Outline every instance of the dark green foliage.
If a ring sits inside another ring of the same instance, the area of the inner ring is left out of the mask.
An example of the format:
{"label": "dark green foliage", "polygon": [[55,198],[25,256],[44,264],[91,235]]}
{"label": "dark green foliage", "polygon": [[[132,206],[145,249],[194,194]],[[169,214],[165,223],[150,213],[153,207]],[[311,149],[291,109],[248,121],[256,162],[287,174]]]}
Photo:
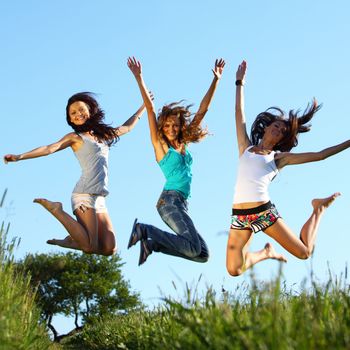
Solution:
{"label": "dark green foliage", "polygon": [[31,282],[33,288],[37,288],[36,299],[42,310],[42,318],[46,320],[55,337],[58,337],[51,323],[53,315],[57,314],[74,315],[76,327],[79,328],[78,320],[79,316],[85,324],[106,315],[114,315],[140,305],[139,294],[131,292],[128,282],[124,280],[121,271],[122,264],[118,255],[109,257],[76,253],[57,253],[55,254],[45,254],[27,255],[24,260],[18,263],[18,269],[29,272],[32,277]]}

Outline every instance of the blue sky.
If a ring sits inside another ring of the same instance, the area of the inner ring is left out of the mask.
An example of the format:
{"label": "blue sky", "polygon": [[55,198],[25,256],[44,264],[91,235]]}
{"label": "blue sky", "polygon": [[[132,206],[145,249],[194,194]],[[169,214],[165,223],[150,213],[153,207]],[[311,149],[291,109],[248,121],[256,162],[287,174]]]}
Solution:
{"label": "blue sky", "polygon": [[[194,160],[192,197],[190,201],[190,213],[199,231],[206,240],[211,251],[211,260],[203,265],[160,254],[153,254],[142,267],[137,267],[139,248],[125,250],[134,218],[166,229],[154,207],[164,184],[163,176],[155,161],[146,117],[110,151],[110,193],[107,203],[117,234],[120,254],[124,262],[123,272],[134,290],[139,291],[145,304],[156,305],[161,295],[182,295],[186,283],[193,286],[202,274],[198,289],[201,294],[208,285],[219,291],[223,287],[231,291],[251,278],[248,273],[238,278],[229,278],[225,266],[226,235],[221,232],[228,230],[237,162],[237,150],[234,125],[234,86],[236,67],[244,58],[248,63],[247,80],[245,89],[247,122],[249,127],[257,114],[272,105],[287,109],[304,109],[314,96],[324,105],[314,119],[311,132],[301,135],[296,152],[315,151],[349,139],[347,102],[349,98],[350,57],[349,44],[350,25],[348,20],[349,4],[346,0],[324,1],[206,1],[111,1],[24,1],[14,0],[0,2],[0,77],[2,140],[0,144],[1,154],[22,152],[56,141],[71,130],[65,121],[65,107],[68,97],[79,91],[94,91],[107,114],[106,120],[116,126],[121,124],[140,106],[141,100],[137,86],[125,63],[129,55],[135,55],[143,64],[144,79],[155,96],[155,104],[158,109],[165,103],[185,99],[197,108],[212,79],[211,70],[216,58],[223,57],[228,63],[205,121],[212,135],[202,142],[191,147]],[[349,211],[350,191],[347,172],[350,154],[348,150],[322,162],[285,168],[274,181],[269,193],[287,223],[297,234],[311,212],[310,200],[338,191],[343,194],[326,213],[321,224],[313,258],[308,261],[297,260],[275,244],[276,249],[286,254],[288,261],[282,269],[288,285],[299,285],[312,271],[322,281],[327,279],[327,263],[335,274],[340,276],[349,260],[349,230],[345,222]],[[0,166],[0,186],[8,189],[6,208],[1,212],[4,219],[12,223],[10,234],[22,238],[16,255],[20,258],[25,254],[58,251],[45,243],[47,239],[66,235],[63,227],[41,207],[32,203],[34,197],[44,197],[62,202],[66,210],[70,212],[70,194],[80,174],[79,166],[71,150],[67,149],[51,156]],[[278,272],[278,262],[266,260],[253,269],[260,280],[268,280]],[[269,239],[262,232],[254,237],[252,249],[260,249]],[[59,331],[72,328],[74,323],[60,319],[57,326]]]}

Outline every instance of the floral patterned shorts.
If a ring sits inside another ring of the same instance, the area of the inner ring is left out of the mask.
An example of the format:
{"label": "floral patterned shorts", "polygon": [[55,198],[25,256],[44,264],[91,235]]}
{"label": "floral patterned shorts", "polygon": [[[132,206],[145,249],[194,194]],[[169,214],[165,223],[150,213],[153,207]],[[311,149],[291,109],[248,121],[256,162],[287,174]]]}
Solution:
{"label": "floral patterned shorts", "polygon": [[259,231],[267,228],[276,222],[278,218],[281,218],[274,204],[269,202],[255,208],[245,209],[232,209],[231,224],[231,229],[242,230],[252,230],[255,234]]}

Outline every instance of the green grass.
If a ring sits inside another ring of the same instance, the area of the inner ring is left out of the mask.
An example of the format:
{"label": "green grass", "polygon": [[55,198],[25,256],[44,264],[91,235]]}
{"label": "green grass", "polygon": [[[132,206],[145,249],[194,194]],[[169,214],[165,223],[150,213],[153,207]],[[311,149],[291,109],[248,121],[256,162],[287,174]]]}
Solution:
{"label": "green grass", "polygon": [[314,283],[308,289],[302,288],[298,293],[286,289],[279,277],[269,283],[259,283],[253,280],[250,287],[241,286],[233,294],[225,293],[218,295],[209,288],[203,298],[194,297],[188,288],[182,302],[167,298],[163,306],[151,311],[141,310],[113,318],[103,319],[89,326],[81,333],[65,342],[66,349],[163,349],[216,349],[259,349],[263,350],[304,349],[350,349],[350,289],[346,282],[333,279],[330,275],[329,282],[325,285]]}
{"label": "green grass", "polygon": [[[15,239],[8,243],[6,238],[10,226],[2,223],[0,230],[0,349],[13,350],[25,349],[26,350],[33,349],[37,350],[44,349],[49,349],[51,343],[44,327],[39,325],[39,314],[34,304],[34,296],[30,291],[29,278],[24,276],[16,271],[14,264],[13,251],[19,242]],[[4,203],[2,199],[0,206]]]}

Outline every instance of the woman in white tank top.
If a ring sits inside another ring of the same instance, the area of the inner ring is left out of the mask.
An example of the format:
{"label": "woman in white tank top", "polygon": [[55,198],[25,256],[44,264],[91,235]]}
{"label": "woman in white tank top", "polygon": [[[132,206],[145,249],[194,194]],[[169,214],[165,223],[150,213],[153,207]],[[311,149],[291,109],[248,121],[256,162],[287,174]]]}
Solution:
{"label": "woman in white tank top", "polygon": [[81,250],[86,253],[92,253],[104,255],[111,255],[115,253],[117,245],[113,227],[105,203],[105,197],[108,193],[108,152],[111,145],[118,141],[119,137],[131,131],[137,123],[145,109],[144,104],[121,126],[114,128],[104,123],[104,113],[91,93],[84,92],[75,94],[69,98],[66,109],[66,115],[67,121],[74,131],[66,135],[55,143],[37,148],[31,151],[17,155],[9,154],[4,156],[5,163],[45,156],[70,147],[78,159],[82,169],[82,174],[73,191],[72,198],[72,207],[76,220],[64,211],[60,202],[53,202],[39,197],[33,201],[40,204],[47,210],[65,227],[69,234],[65,239],[49,239],[47,243],[57,245],[62,247]]}
{"label": "woman in white tank top", "polygon": [[326,198],[312,200],[312,214],[300,230],[300,237],[296,236],[286,224],[270,200],[268,192],[268,186],[281,168],[288,165],[299,164],[323,160],[350,147],[350,140],[318,152],[298,153],[290,153],[291,149],[297,145],[297,137],[299,133],[310,131],[310,125],[306,125],[320,108],[315,99],[302,116],[290,110],[288,119],[280,108],[271,108],[264,112],[259,114],[253,124],[250,139],[247,134],[244,110],[244,98],[243,89],[246,72],[246,62],[244,61],[239,65],[236,75],[236,102],[235,111],[237,140],[239,151],[239,166],[232,210],[232,217],[227,246],[226,265],[229,274],[233,276],[239,276],[256,263],[268,259],[275,259],[281,261],[287,261],[284,256],[276,252],[271,244],[267,243],[264,248],[256,252],[249,252],[249,246],[254,234],[261,230],[276,241],[290,253],[300,259],[306,259],[310,257],[313,251],[319,223],[324,211],[341,193],[335,193]]}

